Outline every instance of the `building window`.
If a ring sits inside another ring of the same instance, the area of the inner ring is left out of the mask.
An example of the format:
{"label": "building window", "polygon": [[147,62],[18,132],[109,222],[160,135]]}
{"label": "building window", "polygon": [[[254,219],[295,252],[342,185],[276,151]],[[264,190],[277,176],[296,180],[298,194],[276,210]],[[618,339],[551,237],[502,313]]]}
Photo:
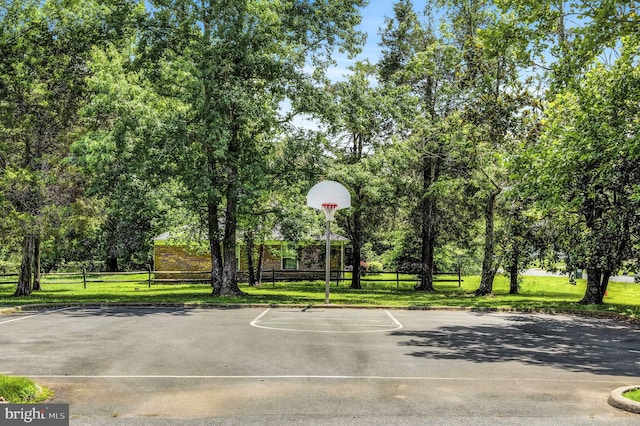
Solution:
{"label": "building window", "polygon": [[290,247],[283,245],[282,250],[282,270],[298,270],[298,257],[296,248]]}

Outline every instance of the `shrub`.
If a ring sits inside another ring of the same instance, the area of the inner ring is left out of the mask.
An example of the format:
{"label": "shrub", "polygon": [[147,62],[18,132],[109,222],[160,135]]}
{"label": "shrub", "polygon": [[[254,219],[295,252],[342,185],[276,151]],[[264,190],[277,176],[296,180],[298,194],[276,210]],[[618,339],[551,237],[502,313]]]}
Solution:
{"label": "shrub", "polygon": [[19,262],[9,261],[0,260],[0,273],[4,274],[13,273],[14,273],[20,270],[20,264]]}
{"label": "shrub", "polygon": [[383,266],[382,262],[374,261],[369,261],[371,262],[367,262],[367,272],[370,273],[379,273],[383,271]]}
{"label": "shrub", "polygon": [[0,397],[10,403],[22,404],[27,403],[37,403],[45,401],[52,396],[52,392],[46,388],[42,388],[31,380],[25,377],[11,377],[3,375],[0,375]]}
{"label": "shrub", "polygon": [[69,261],[61,263],[56,269],[55,272],[81,272],[84,267],[87,272],[102,272],[106,270],[106,264],[102,261],[97,261]]}

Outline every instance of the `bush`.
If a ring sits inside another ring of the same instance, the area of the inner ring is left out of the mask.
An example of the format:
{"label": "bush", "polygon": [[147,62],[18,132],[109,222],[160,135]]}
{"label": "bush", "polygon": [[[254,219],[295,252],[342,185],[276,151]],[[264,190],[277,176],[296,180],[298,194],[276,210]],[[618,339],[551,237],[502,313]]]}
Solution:
{"label": "bush", "polygon": [[22,377],[11,377],[3,375],[0,375],[0,398],[4,399],[7,402],[16,404],[35,403],[43,402],[52,396],[52,393],[49,389],[41,387],[28,378]]}
{"label": "bush", "polygon": [[84,267],[87,272],[102,272],[106,270],[105,262],[101,261],[69,261],[61,263],[56,269],[55,272],[81,272]]}
{"label": "bush", "polygon": [[16,273],[16,272],[20,270],[20,264],[19,262],[9,261],[0,260],[0,274]]}
{"label": "bush", "polygon": [[367,262],[367,272],[370,273],[379,273],[383,271],[383,266],[382,262],[374,261],[369,261],[371,262]]}

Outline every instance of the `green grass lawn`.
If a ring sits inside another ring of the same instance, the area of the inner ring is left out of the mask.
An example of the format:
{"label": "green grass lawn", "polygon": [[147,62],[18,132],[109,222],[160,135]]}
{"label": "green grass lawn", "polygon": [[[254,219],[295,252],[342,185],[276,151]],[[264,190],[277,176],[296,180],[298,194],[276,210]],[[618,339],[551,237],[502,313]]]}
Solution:
{"label": "green grass lawn", "polygon": [[[509,285],[507,278],[502,276],[496,277],[493,296],[476,297],[473,293],[479,284],[479,276],[466,276],[460,288],[457,283],[433,283],[437,291],[431,293],[417,292],[412,289],[412,283],[402,282],[398,285],[394,282],[363,282],[364,290],[349,290],[349,282],[342,282],[339,287],[332,283],[330,300],[332,304],[401,307],[460,307],[486,309],[538,310],[555,312],[572,311],[603,311],[621,314],[633,318],[640,316],[640,284],[610,282],[604,306],[582,306],[577,304],[585,292],[585,280],[578,280],[577,285],[570,285],[566,277],[524,277],[520,294],[508,295]],[[117,278],[98,283],[90,282],[85,290],[82,284],[56,284],[45,282],[41,291],[34,292],[30,297],[13,298],[15,285],[0,284],[0,306],[13,306],[33,304],[63,304],[128,303],[159,304],[173,303],[180,304],[238,303],[243,304],[324,304],[324,282],[265,283],[259,287],[240,286],[246,296],[212,298],[210,287],[205,284],[154,284],[149,288],[146,281],[146,275],[140,274],[139,282],[117,283],[108,282]],[[128,281],[136,276],[125,276]]]}

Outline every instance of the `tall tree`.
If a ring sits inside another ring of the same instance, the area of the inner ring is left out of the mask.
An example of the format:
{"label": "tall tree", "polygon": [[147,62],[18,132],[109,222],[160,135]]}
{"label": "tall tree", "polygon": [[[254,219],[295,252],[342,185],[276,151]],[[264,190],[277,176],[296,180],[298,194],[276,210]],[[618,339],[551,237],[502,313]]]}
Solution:
{"label": "tall tree", "polygon": [[[275,233],[286,241],[294,243],[301,241],[311,233],[311,228],[315,223],[314,217],[304,203],[306,193],[329,169],[329,162],[326,152],[328,144],[322,131],[303,128],[298,129],[288,125],[288,130],[279,137],[273,140],[273,152],[269,156],[267,168],[260,184],[254,186],[252,201],[246,200],[241,211],[241,227],[247,240],[247,251],[250,283],[260,281],[262,261],[265,253],[265,240],[273,237]],[[322,108],[314,108],[315,112],[327,112]],[[249,251],[252,242],[256,249]],[[253,280],[251,277],[253,268]]]}
{"label": "tall tree", "polygon": [[513,15],[515,28],[513,46],[518,48],[521,59],[528,62],[532,69],[542,72],[543,76],[548,79],[549,100],[553,99],[553,94],[561,92],[565,88],[579,82],[582,75],[592,62],[593,58],[619,45],[620,38],[638,32],[639,26],[636,3],[623,0],[580,0],[576,1],[558,0],[494,0],[497,6]]}
{"label": "tall tree", "polygon": [[416,286],[416,290],[433,291],[434,253],[437,234],[437,193],[434,189],[442,174],[443,158],[442,143],[437,130],[439,121],[449,113],[447,91],[442,89],[453,73],[452,52],[437,39],[432,28],[423,26],[413,8],[413,3],[409,0],[401,0],[394,5],[394,17],[387,19],[381,36],[382,56],[379,64],[381,81],[385,84],[402,88],[414,98],[411,106],[404,111],[408,133],[407,137],[415,155],[412,161],[421,188],[417,188],[419,206],[416,211],[421,232],[421,246],[420,266],[421,282]]}
{"label": "tall tree", "polygon": [[[433,290],[432,280],[436,246],[443,229],[451,236],[456,233],[464,234],[445,221],[446,211],[438,206],[446,198],[460,202],[460,197],[450,192],[452,188],[465,191],[474,188],[484,196],[485,239],[482,286],[478,293],[490,292],[498,264],[495,254],[496,243],[494,233],[496,202],[502,191],[502,171],[500,154],[511,120],[517,110],[515,87],[516,73],[508,40],[496,38],[493,33],[480,34],[496,19],[488,2],[450,1],[430,1],[426,11],[439,15],[440,25],[436,31],[433,24],[423,27],[412,12],[410,0],[396,4],[396,20],[391,20],[383,36],[383,56],[380,63],[382,80],[403,85],[415,95],[417,110],[411,116],[409,139],[419,162],[413,168],[420,173],[421,188],[417,191],[420,195],[421,261],[422,282],[416,289]],[[460,186],[459,179],[464,175],[469,182]]]}
{"label": "tall tree", "polygon": [[78,181],[72,168],[62,160],[68,155],[70,143],[80,131],[78,112],[85,100],[85,78],[87,74],[87,60],[91,45],[107,42],[120,34],[132,5],[128,2],[90,2],[49,0],[45,1],[3,1],[0,5],[0,67],[4,70],[0,75],[0,132],[7,145],[0,155],[0,186],[8,203],[8,219],[14,220],[16,232],[22,233],[22,266],[15,296],[29,295],[33,288],[38,288],[40,243],[47,225],[47,213],[52,206],[69,204],[78,194]]}
{"label": "tall tree", "polygon": [[[96,199],[103,219],[95,238],[96,252],[105,262],[107,270],[116,271],[121,266],[138,268],[148,263],[151,239],[171,226],[169,214],[182,218],[179,195],[182,189],[175,181],[160,177],[158,172],[167,173],[176,165],[156,149],[167,129],[175,127],[176,111],[180,109],[180,103],[171,102],[156,94],[142,75],[132,71],[133,46],[134,36],[123,46],[112,45],[92,51],[89,67],[92,75],[88,80],[91,97],[89,102],[81,111],[88,132],[72,146],[72,162],[83,171],[86,181],[86,196]],[[165,163],[160,167],[148,159],[161,157]],[[144,139],[154,142],[146,144],[139,143]]]}
{"label": "tall tree", "polygon": [[[512,2],[497,1],[499,6],[514,13],[517,19],[519,34],[524,36],[521,51],[535,65],[542,63],[548,83],[543,109],[553,120],[542,118],[539,126],[545,139],[539,142],[540,146],[535,149],[536,141],[532,141],[528,147],[546,158],[554,149],[547,138],[551,135],[558,135],[562,148],[576,152],[555,152],[561,157],[570,158],[573,163],[564,163],[566,167],[581,177],[579,187],[576,179],[565,181],[559,187],[568,194],[559,194],[541,186],[534,194],[551,231],[561,232],[553,242],[552,248],[562,248],[574,265],[589,268],[594,276],[589,278],[583,303],[601,303],[609,274],[614,273],[628,243],[617,246],[611,242],[616,238],[606,239],[601,224],[606,223],[620,234],[621,241],[628,237],[626,227],[609,221],[604,212],[612,211],[602,192],[620,190],[611,188],[612,181],[604,185],[591,175],[609,160],[591,152],[592,143],[569,143],[569,126],[566,133],[560,130],[559,124],[562,120],[590,128],[590,133],[585,134],[580,127],[573,136],[582,135],[585,141],[608,140],[616,146],[633,144],[633,138],[611,139],[608,112],[617,108],[627,113],[613,98],[601,115],[595,113],[598,106],[608,105],[600,98],[606,86],[598,87],[592,83],[599,79],[602,84],[607,83],[629,59],[631,46],[640,26],[636,5],[632,2],[617,0],[583,0],[572,2],[557,0],[538,1],[520,0]],[[568,214],[558,203],[559,199],[576,209],[576,188],[580,188],[589,203],[581,208],[590,218],[586,226],[591,236],[590,243],[586,245],[584,219],[575,214]],[[624,56],[610,70],[600,64],[593,70],[595,59],[611,64],[622,45],[627,45]],[[558,172],[559,168],[546,168],[539,171],[543,175],[551,170]],[[593,99],[593,108],[586,108],[585,99]],[[535,157],[527,157],[528,161],[538,164]],[[526,177],[521,184],[527,186],[530,178]],[[617,202],[626,196],[614,195]],[[603,250],[610,250],[610,256],[603,255]],[[556,115],[561,110],[567,117]],[[590,122],[582,120],[587,115]],[[614,245],[605,249],[606,244]]]}
{"label": "tall tree", "polygon": [[497,204],[507,182],[504,162],[510,151],[511,140],[516,132],[515,123],[525,100],[519,79],[516,52],[513,47],[514,38],[508,22],[495,12],[490,1],[468,1],[450,0],[441,2],[449,7],[450,37],[461,53],[459,87],[464,94],[465,102],[460,107],[464,121],[467,125],[468,139],[472,146],[471,167],[484,201],[483,212],[485,226],[483,263],[480,285],[475,294],[482,295],[491,293],[494,279],[502,260],[497,255],[496,222]]}
{"label": "tall tree", "polygon": [[538,144],[531,148],[526,180],[532,187],[542,211],[553,216],[555,221],[562,223],[573,223],[573,230],[563,238],[571,238],[575,245],[573,252],[587,272],[587,287],[582,304],[601,304],[610,276],[616,273],[624,261],[637,258],[637,231],[640,220],[640,207],[638,193],[640,151],[637,104],[640,100],[640,72],[637,66],[639,39],[635,36],[623,38],[621,55],[611,67],[597,62],[587,74],[580,85],[557,96],[548,109],[542,135]]}
{"label": "tall tree", "polygon": [[261,168],[272,147],[271,143],[282,121],[279,116],[280,104],[287,97],[291,98],[294,108],[305,104],[300,98],[311,94],[315,89],[304,67],[310,65],[315,68],[315,75],[322,76],[335,46],[350,52],[361,37],[354,29],[360,18],[358,7],[364,5],[364,0],[342,1],[310,1],[270,2],[258,0],[208,1],[177,0],[168,2],[153,1],[149,20],[140,45],[140,59],[152,68],[150,76],[157,91],[168,98],[179,99],[185,106],[183,124],[167,143],[168,150],[177,157],[176,174],[188,189],[194,208],[204,208],[211,252],[213,294],[237,294],[241,292],[237,285],[236,245],[238,213],[245,200],[244,195],[253,177],[251,170]]}
{"label": "tall tree", "polygon": [[380,162],[373,161],[372,157],[380,146],[386,120],[385,107],[386,101],[381,87],[373,87],[370,81],[375,75],[375,68],[367,63],[357,63],[346,81],[337,83],[332,87],[337,100],[337,117],[332,125],[335,136],[334,152],[336,156],[335,170],[329,175],[345,185],[352,195],[352,206],[346,213],[346,228],[353,250],[353,268],[351,289],[361,289],[360,274],[360,265],[365,234],[375,215],[375,205],[380,199],[379,195],[385,186],[381,181]]}

